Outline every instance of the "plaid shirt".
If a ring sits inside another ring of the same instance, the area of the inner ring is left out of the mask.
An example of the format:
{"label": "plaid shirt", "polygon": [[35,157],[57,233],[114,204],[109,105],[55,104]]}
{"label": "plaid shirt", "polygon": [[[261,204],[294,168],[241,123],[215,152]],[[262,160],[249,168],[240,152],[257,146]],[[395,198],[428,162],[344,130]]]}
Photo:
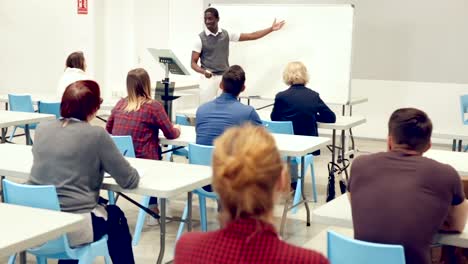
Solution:
{"label": "plaid shirt", "polygon": [[106,130],[113,135],[130,135],[132,138],[135,150],[136,157],[139,158],[159,160],[160,158],[160,150],[158,134],[160,129],[167,138],[172,139],[177,138],[180,134],[179,130],[175,129],[167,115],[162,105],[158,101],[153,101],[143,104],[138,111],[127,112],[123,110],[127,104],[127,99],[123,97],[117,104],[112,111],[106,125]]}
{"label": "plaid shirt", "polygon": [[328,260],[319,253],[292,245],[288,244],[280,239],[273,226],[258,220],[252,219],[239,219],[228,224],[225,228],[215,231],[205,233],[197,232],[188,233],[181,237],[176,246],[174,264],[189,263],[223,263],[227,264],[242,263],[262,263],[266,264],[283,263],[298,263],[321,264],[328,264]]}

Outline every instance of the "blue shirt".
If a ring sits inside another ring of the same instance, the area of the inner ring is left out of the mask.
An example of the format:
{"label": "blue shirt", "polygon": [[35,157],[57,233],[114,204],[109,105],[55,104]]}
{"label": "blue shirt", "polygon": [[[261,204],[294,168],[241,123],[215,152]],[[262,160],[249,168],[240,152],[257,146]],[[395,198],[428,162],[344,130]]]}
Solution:
{"label": "blue shirt", "polygon": [[212,145],[215,138],[222,134],[226,129],[235,126],[241,125],[246,122],[250,122],[256,125],[261,125],[262,123],[259,116],[253,107],[240,103],[235,96],[227,93],[224,93],[215,99],[200,106],[197,111],[196,116],[196,143],[204,145]]}

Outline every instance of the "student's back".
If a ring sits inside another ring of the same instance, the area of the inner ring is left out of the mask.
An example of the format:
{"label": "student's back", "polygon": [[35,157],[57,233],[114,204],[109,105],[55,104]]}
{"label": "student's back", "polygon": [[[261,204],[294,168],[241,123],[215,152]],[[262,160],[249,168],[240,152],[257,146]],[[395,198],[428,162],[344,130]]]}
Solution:
{"label": "student's back", "polygon": [[242,263],[275,264],[276,263],[295,263],[324,264],[329,262],[323,256],[316,252],[288,244],[280,239],[273,226],[269,224],[253,219],[240,219],[230,223],[223,229],[207,233],[195,232],[189,233],[185,235],[178,241],[176,251],[176,263],[206,264],[215,263],[233,264]]}
{"label": "student's back", "polygon": [[350,194],[355,238],[365,241],[388,244],[399,244],[404,246],[406,264],[427,264],[431,263],[429,255],[430,246],[433,236],[442,228],[454,231],[462,231],[465,225],[467,210],[460,177],[453,168],[422,156],[431,146],[432,123],[427,115],[418,109],[410,108],[403,108],[395,111],[391,116],[389,122],[388,151],[359,157],[352,164],[348,188]]}
{"label": "student's back", "polygon": [[241,66],[233,65],[223,74],[222,81],[219,87],[224,91],[221,95],[215,99],[200,106],[197,111],[196,116],[196,143],[203,145],[212,145],[214,139],[223,133],[229,127],[241,125],[244,123],[249,122],[260,126],[262,123],[257,113],[253,107],[242,104],[237,99],[238,95],[245,89],[245,74]]}
{"label": "student's back", "polygon": [[449,166],[421,156],[413,156],[395,151],[391,151],[358,157],[353,163],[349,185],[349,189],[352,194],[352,208],[355,237],[362,240],[390,244],[402,244],[405,249],[407,263],[429,263],[429,248],[433,235],[437,233],[447,215],[450,206],[458,204],[464,199],[460,183],[460,178],[455,170]]}

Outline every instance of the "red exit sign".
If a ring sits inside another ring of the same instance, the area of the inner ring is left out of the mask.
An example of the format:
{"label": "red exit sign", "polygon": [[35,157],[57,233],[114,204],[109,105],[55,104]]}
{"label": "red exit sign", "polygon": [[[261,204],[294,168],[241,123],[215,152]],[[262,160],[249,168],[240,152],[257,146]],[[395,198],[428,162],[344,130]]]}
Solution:
{"label": "red exit sign", "polygon": [[78,14],[88,14],[88,0],[77,0],[77,10]]}

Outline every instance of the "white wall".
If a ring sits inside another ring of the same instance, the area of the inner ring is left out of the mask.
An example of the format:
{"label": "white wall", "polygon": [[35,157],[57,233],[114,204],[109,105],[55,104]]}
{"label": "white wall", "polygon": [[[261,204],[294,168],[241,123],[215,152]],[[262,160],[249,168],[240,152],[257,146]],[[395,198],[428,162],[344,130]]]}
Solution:
{"label": "white wall", "polygon": [[34,0],[27,1],[0,1],[0,33],[1,37],[0,46],[2,53],[0,61],[0,70],[2,74],[0,81],[0,92],[27,92],[31,91],[40,92],[55,92],[58,80],[64,69],[66,56],[73,51],[82,50],[88,59],[89,71],[91,75],[95,75],[96,54],[95,31],[96,11],[94,1],[89,2],[89,15],[77,15],[76,1],[50,0],[46,1]]}

